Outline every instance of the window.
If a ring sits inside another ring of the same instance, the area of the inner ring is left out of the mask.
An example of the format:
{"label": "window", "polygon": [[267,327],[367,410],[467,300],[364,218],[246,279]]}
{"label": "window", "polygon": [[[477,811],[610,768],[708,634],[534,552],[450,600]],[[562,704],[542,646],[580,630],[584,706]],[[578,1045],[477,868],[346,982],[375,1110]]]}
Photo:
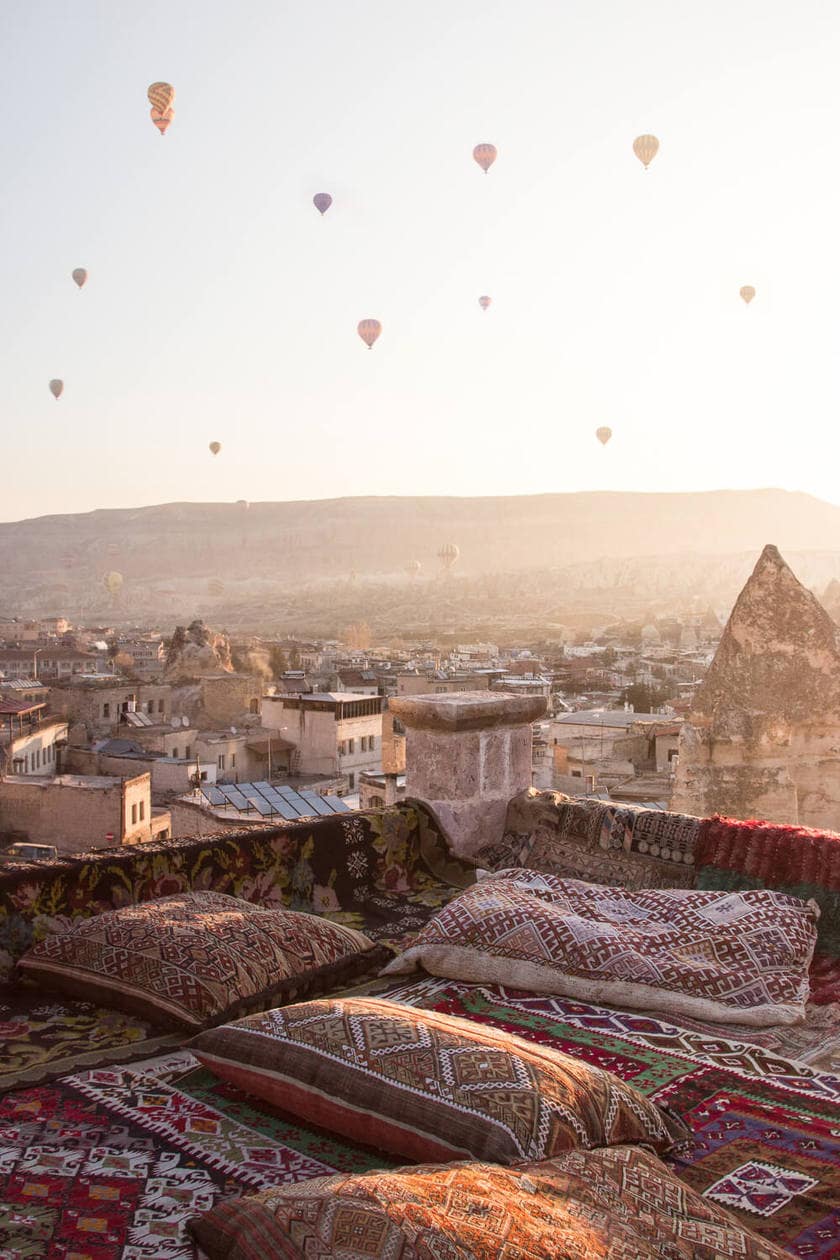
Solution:
{"label": "window", "polygon": [[259,698],[252,698],[249,703],[250,713],[255,715],[259,714]]}
{"label": "window", "polygon": [[222,771],[226,770],[225,769],[225,754],[219,754],[217,760],[217,768]]}
{"label": "window", "polygon": [[110,702],[104,702],[102,708],[102,715],[103,719],[108,719],[110,716]]}
{"label": "window", "polygon": [[147,703],[147,714],[151,715],[154,711],[154,700],[149,700]]}
{"label": "window", "polygon": [[131,823],[134,827],[137,823],[137,817],[138,809],[136,803],[131,805]]}
{"label": "window", "polygon": [[142,800],[139,804],[139,820],[142,822],[145,816],[145,802]]}
{"label": "window", "polygon": [[374,751],[375,747],[375,743],[376,737],[371,735],[368,742],[369,751]]}
{"label": "window", "polygon": [[163,714],[165,705],[164,699],[159,699],[158,704],[158,712]]}
{"label": "window", "polygon": [[191,756],[191,744],[186,744],[184,752],[184,757],[189,760]]}
{"label": "window", "polygon": [[177,759],[179,755],[177,747],[176,747],[172,749],[171,756],[176,759]]}
{"label": "window", "polygon": [[340,756],[345,755],[346,751],[346,745],[345,741],[340,741],[338,747],[338,751]]}
{"label": "window", "polygon": [[231,757],[231,767],[233,770],[236,766],[236,754],[232,752]]}
{"label": "window", "polygon": [[355,753],[355,739],[352,738],[348,740],[348,753],[352,755]]}
{"label": "window", "polygon": [[355,787],[355,774],[351,772],[348,776],[349,784],[350,789],[353,790]]}
{"label": "window", "polygon": [[572,770],[571,773],[571,777],[582,777],[582,775],[581,771],[577,770]]}

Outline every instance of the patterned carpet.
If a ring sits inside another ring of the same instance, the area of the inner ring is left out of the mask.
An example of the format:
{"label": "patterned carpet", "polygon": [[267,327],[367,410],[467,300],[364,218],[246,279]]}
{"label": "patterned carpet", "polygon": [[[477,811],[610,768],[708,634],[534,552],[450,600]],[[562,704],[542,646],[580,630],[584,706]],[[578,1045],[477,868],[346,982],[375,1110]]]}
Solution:
{"label": "patterned carpet", "polygon": [[[360,1171],[399,1162],[289,1122],[198,1068],[187,1051],[127,1066],[76,1073],[52,1084],[15,1091],[0,1099],[0,1260],[117,1260],[171,1260],[195,1255],[183,1232],[186,1219],[224,1197],[338,1171]],[[681,1112],[694,1131],[694,1150],[676,1166],[681,1176],[710,1199],[729,1208],[745,1224],[803,1258],[840,1256],[840,1080],[765,1050],[639,1016],[573,1002],[428,979],[390,989],[392,997],[511,1030],[600,1064]]]}

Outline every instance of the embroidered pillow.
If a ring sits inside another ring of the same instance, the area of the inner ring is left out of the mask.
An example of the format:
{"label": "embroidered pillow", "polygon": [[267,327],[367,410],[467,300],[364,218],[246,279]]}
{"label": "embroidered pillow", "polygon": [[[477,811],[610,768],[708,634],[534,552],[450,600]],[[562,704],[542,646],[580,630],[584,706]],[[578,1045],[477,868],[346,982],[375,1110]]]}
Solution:
{"label": "embroidered pillow", "polygon": [[589,1147],[639,1141],[663,1152],[683,1129],[631,1086],[610,1073],[559,1052],[469,1021],[371,997],[313,1001],[259,1014],[200,1034],[188,1047],[205,1066],[224,1079],[289,1114],[357,1142],[413,1160],[448,1160],[469,1157],[502,1163],[546,1157],[579,1144]]}
{"label": "embroidered pillow", "polygon": [[285,910],[270,910],[218,892],[184,893],[119,909],[78,921],[70,930],[49,936],[32,948],[18,963],[20,974],[63,995],[110,1005],[162,1025],[193,1030],[315,992],[331,989],[384,962],[392,952],[376,946],[361,933],[309,914]]}
{"label": "embroidered pillow", "polygon": [[537,992],[560,994],[592,1002],[755,1026],[795,1023],[803,1019],[808,993],[808,970],[816,941],[817,906],[771,890],[752,890],[739,893],[669,889],[632,891],[590,884],[527,870],[495,872],[455,898],[422,929],[412,945],[385,968],[385,975],[409,972],[419,965],[433,975],[474,982],[489,982]]}
{"label": "embroidered pillow", "polygon": [[749,1260],[786,1260],[787,1252],[754,1234],[677,1178],[658,1158],[638,1147],[623,1146],[589,1151],[579,1149],[546,1161],[505,1168],[486,1163],[452,1163],[354,1175],[344,1174],[274,1187],[253,1196],[227,1200],[190,1223],[190,1232],[210,1260],[362,1260],[432,1260],[498,1260],[501,1255],[522,1260],[720,1260],[723,1256]]}

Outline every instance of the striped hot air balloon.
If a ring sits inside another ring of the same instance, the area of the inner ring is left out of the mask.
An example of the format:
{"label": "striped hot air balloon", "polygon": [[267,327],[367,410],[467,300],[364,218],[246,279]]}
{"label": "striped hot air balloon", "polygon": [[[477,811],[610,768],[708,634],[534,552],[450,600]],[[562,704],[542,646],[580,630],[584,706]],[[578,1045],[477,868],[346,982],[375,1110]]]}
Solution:
{"label": "striped hot air balloon", "polygon": [[480,143],[473,148],[473,158],[482,169],[486,175],[490,167],[495,161],[497,157],[497,149],[493,144],[487,143]]}
{"label": "striped hot air balloon", "polygon": [[370,350],[380,335],[382,330],[382,325],[377,319],[364,319],[359,322],[357,328],[358,334]]}
{"label": "striped hot air balloon", "polygon": [[659,150],[659,141],[654,135],[646,134],[637,137],[633,143],[633,152],[646,169],[647,169]]}
{"label": "striped hot air balloon", "polygon": [[151,84],[147,90],[147,95],[152,107],[150,114],[153,123],[163,136],[174,118],[174,109],[175,89],[171,84],[164,82],[156,82]]}

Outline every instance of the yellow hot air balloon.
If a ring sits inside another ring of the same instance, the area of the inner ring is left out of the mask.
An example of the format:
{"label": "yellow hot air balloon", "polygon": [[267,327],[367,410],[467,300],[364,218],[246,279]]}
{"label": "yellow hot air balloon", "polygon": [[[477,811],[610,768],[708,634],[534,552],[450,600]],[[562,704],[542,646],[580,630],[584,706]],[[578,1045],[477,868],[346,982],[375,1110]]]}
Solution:
{"label": "yellow hot air balloon", "polygon": [[612,436],[612,431],[610,427],[603,426],[596,429],[596,436],[598,440],[602,445],[606,445],[610,440]]}
{"label": "yellow hot air balloon", "polygon": [[357,328],[358,334],[370,350],[380,335],[382,330],[382,325],[377,319],[364,319],[359,322]]}
{"label": "yellow hot air balloon", "polygon": [[55,399],[58,400],[63,393],[64,385],[63,381],[59,379],[52,379],[49,384],[49,388]]}
{"label": "yellow hot air balloon", "polygon": [[218,455],[221,449],[221,443],[217,441],[213,441],[209,443],[209,449],[214,456]]}
{"label": "yellow hot air balloon", "polygon": [[484,295],[478,298],[479,304],[483,310],[487,310],[491,304],[492,300],[490,296]]}
{"label": "yellow hot air balloon", "polygon": [[654,135],[646,134],[637,137],[633,143],[633,151],[636,156],[642,163],[646,170],[659,151],[659,141]]}
{"label": "yellow hot air balloon", "polygon": [[116,597],[122,588],[123,584],[123,577],[121,573],[114,571],[108,572],[103,580],[105,588],[112,597]]}
{"label": "yellow hot air balloon", "polygon": [[740,296],[745,303],[748,304],[752,301],[756,294],[756,291],[754,287],[750,285],[741,286],[740,292]]}
{"label": "yellow hot air balloon", "polygon": [[150,104],[162,114],[164,113],[173,105],[175,97],[175,89],[171,84],[164,82],[154,82],[148,87],[147,94]]}
{"label": "yellow hot air balloon", "polygon": [[490,167],[495,161],[498,155],[496,147],[492,144],[488,143],[482,143],[475,146],[473,150],[473,158],[482,169],[486,175]]}
{"label": "yellow hot air balloon", "polygon": [[72,278],[78,287],[81,289],[84,285],[88,277],[87,271],[83,268],[75,268],[72,273]]}

